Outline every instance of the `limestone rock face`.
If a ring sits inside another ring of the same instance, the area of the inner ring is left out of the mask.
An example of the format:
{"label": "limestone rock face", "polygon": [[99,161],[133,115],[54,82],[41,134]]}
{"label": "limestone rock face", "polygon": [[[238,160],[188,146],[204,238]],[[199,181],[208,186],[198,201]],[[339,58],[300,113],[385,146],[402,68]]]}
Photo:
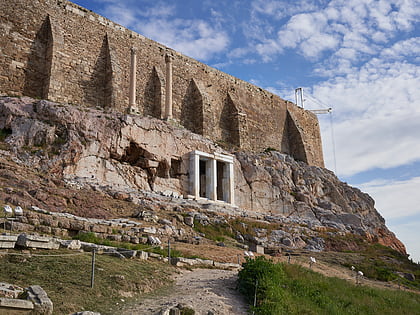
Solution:
{"label": "limestone rock face", "polygon": [[[15,160],[55,176],[57,181],[63,181],[74,190],[89,186],[99,190],[110,189],[114,191],[114,199],[130,201],[130,193],[134,191],[152,191],[167,196],[180,198],[189,196],[190,151],[197,150],[210,153],[230,154],[209,140],[187,130],[174,121],[166,122],[155,118],[130,115],[25,98],[14,98],[2,97],[0,101],[0,130]],[[235,153],[234,166],[235,202],[239,209],[261,214],[267,221],[271,218],[295,223],[312,231],[327,231],[332,230],[360,235],[371,241],[381,243],[405,254],[404,245],[387,228],[384,220],[374,207],[374,200],[368,195],[342,182],[329,170],[297,161],[287,155],[276,152],[253,154],[241,151]],[[297,235],[288,234],[279,230],[267,235],[260,231],[254,242],[264,244],[272,242],[300,248],[322,249],[324,243],[315,237],[304,241]],[[29,184],[25,198],[32,201],[40,200],[56,208],[65,208],[69,201],[77,204],[77,195],[71,198],[62,198],[49,194],[49,190],[32,189]],[[206,223],[203,216],[192,215],[181,219],[188,225],[193,225],[195,220]],[[53,188],[56,183],[50,183]]]}
{"label": "limestone rock face", "polygon": [[331,228],[348,233],[358,234],[404,253],[406,248],[385,225],[385,221],[374,207],[374,200],[367,194],[342,182],[329,170],[297,161],[287,155],[274,152],[259,154],[252,154],[241,152],[234,154],[241,165],[236,178],[238,187],[250,194],[252,198],[237,198],[238,205],[244,208],[269,213],[273,215],[284,215],[290,218],[295,218],[312,229]]}

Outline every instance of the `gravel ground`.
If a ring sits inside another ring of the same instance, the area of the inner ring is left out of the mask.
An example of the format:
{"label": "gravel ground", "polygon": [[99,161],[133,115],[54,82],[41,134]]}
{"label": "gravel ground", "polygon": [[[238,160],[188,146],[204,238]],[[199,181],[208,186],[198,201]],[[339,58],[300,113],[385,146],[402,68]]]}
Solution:
{"label": "gravel ground", "polygon": [[237,271],[233,271],[212,269],[195,269],[191,271],[187,270],[183,270],[176,276],[175,283],[168,295],[156,296],[144,300],[135,305],[130,305],[120,313],[124,315],[133,314],[142,314],[149,315],[160,314],[161,311],[176,306],[181,303],[194,309],[197,315],[208,315],[210,310],[214,314],[226,315],[229,314],[247,314],[247,306],[245,301],[242,296],[236,289],[237,275]]}

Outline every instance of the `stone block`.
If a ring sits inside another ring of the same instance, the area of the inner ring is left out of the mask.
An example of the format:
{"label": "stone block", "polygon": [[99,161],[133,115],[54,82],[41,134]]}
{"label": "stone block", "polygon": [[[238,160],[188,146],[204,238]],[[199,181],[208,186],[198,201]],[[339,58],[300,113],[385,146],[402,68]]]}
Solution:
{"label": "stone block", "polygon": [[234,263],[228,263],[214,262],[213,266],[216,268],[223,269],[240,269],[241,267],[241,265]]}
{"label": "stone block", "polygon": [[36,235],[28,235],[24,233],[20,234],[15,245],[27,248],[51,249],[57,249],[60,247],[60,243],[55,238],[38,236]]}
{"label": "stone block", "polygon": [[121,238],[122,242],[130,242],[131,238],[129,235],[122,235],[122,240]]}
{"label": "stone block", "polygon": [[61,247],[73,250],[79,250],[81,248],[81,244],[80,240],[61,240],[60,243]]}
{"label": "stone block", "polygon": [[161,243],[160,239],[156,237],[150,235],[146,238],[148,238],[148,243],[151,245],[160,245]]}
{"label": "stone block", "polygon": [[23,288],[19,287],[18,286],[3,282],[0,282],[0,297],[15,299],[23,292]]}
{"label": "stone block", "polygon": [[144,251],[138,251],[137,253],[137,257],[142,260],[147,260],[149,256],[149,253]]}
{"label": "stone block", "polygon": [[5,249],[10,248],[8,249],[14,248],[18,237],[17,235],[0,235],[0,248]]}
{"label": "stone block", "polygon": [[141,228],[140,231],[144,233],[152,234],[156,234],[156,232],[157,232],[155,227],[143,227],[145,228]]}
{"label": "stone block", "polygon": [[184,223],[189,226],[193,227],[194,225],[194,217],[185,217],[184,219]]}
{"label": "stone block", "polygon": [[13,310],[17,311],[20,310],[32,310],[34,309],[34,305],[31,301],[19,299],[4,298],[0,298],[0,313],[5,314],[12,314]]}
{"label": "stone block", "polygon": [[27,293],[27,299],[32,302],[34,306],[34,310],[40,314],[47,315],[51,315],[53,311],[53,303],[48,297],[47,293],[38,285],[33,285],[28,288]]}
{"label": "stone block", "polygon": [[126,258],[133,258],[137,256],[137,251],[135,250],[131,250],[124,248],[117,248],[116,250],[122,255]]}

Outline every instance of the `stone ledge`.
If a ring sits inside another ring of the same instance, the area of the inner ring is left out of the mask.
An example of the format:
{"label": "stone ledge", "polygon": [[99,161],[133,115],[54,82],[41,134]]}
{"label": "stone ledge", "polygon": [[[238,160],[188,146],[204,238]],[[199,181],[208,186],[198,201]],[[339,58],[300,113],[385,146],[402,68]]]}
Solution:
{"label": "stone ledge", "polygon": [[0,309],[8,308],[12,309],[21,310],[30,310],[34,309],[34,306],[32,302],[27,300],[18,299],[4,298],[0,298]]}

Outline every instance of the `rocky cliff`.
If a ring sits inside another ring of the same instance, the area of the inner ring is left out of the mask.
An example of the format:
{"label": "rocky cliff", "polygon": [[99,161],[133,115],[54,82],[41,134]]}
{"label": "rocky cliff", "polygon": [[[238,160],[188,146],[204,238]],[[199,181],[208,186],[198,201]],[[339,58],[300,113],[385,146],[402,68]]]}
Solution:
{"label": "rocky cliff", "polygon": [[[251,154],[243,151],[233,152],[235,158],[234,167],[236,208],[226,204],[191,200],[189,196],[189,152],[196,150],[230,154],[209,140],[187,130],[176,122],[167,122],[154,118],[123,114],[80,106],[61,104],[27,98],[15,98],[3,97],[0,101],[1,186],[0,197],[4,202],[26,207],[35,206],[57,212],[69,212],[86,217],[108,218],[120,215],[126,210],[133,214],[144,198],[156,208],[170,210],[183,209],[192,217],[205,225],[221,223],[220,216],[199,215],[209,210],[226,216],[223,224],[236,217],[259,220],[261,224],[249,234],[244,233],[249,229],[236,229],[231,225],[230,230],[239,242],[271,247],[305,248],[310,250],[343,249],[343,243],[353,247],[345,236],[356,236],[370,242],[378,242],[406,254],[404,245],[387,228],[383,219],[375,209],[373,199],[365,193],[342,182],[330,171],[295,160],[289,156],[268,150],[260,154]],[[340,244],[324,240],[336,237],[345,240]],[[276,227],[266,228],[271,222]]]}

